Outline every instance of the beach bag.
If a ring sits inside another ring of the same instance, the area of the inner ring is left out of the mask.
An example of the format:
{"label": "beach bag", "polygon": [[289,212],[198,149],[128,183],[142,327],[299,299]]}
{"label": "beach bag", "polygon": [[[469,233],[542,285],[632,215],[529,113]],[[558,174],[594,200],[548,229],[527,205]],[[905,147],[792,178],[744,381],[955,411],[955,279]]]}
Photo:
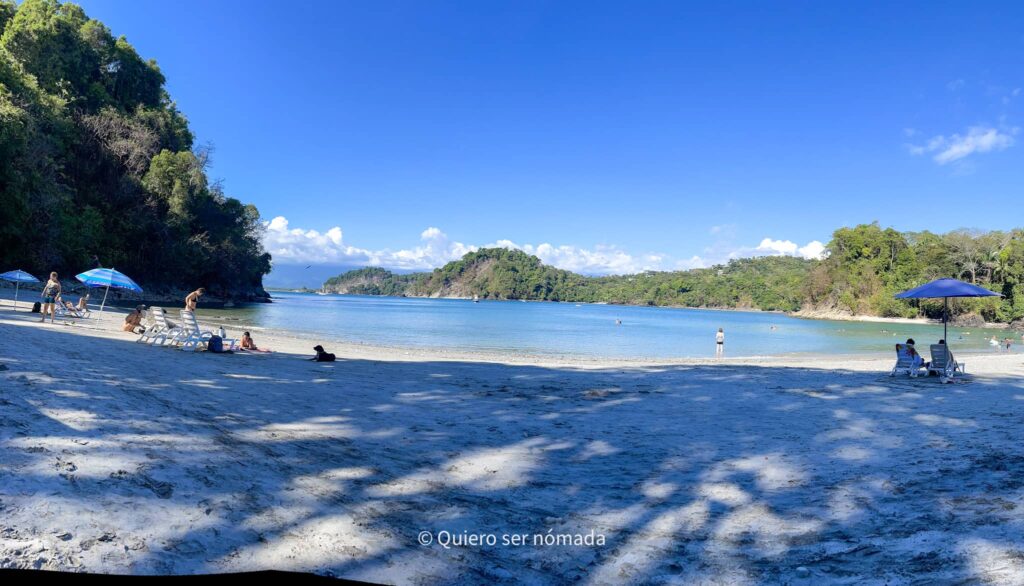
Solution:
{"label": "beach bag", "polygon": [[223,345],[223,341],[220,336],[214,335],[209,340],[207,344],[207,348],[210,352],[217,353],[224,353]]}
{"label": "beach bag", "polygon": [[34,303],[31,310],[32,313],[40,313],[41,311],[41,302],[34,302]]}

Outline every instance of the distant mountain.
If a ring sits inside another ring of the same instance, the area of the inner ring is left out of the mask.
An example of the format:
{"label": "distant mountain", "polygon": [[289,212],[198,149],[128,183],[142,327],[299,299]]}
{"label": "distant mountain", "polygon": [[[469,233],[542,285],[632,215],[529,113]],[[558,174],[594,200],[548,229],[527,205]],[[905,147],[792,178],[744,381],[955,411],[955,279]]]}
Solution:
{"label": "distant mountain", "polygon": [[301,264],[285,264],[274,262],[270,272],[263,279],[264,286],[268,288],[287,289],[299,289],[303,288],[318,289],[326,279],[337,274],[359,268],[351,265]]}
{"label": "distant mountain", "polygon": [[368,268],[348,272],[326,281],[321,289],[326,292],[362,294],[468,298],[476,296],[487,299],[567,300],[579,298],[588,291],[589,278],[542,264],[539,258],[520,251],[501,248],[489,248],[473,252],[430,273],[418,273],[399,275],[381,268]]}
{"label": "distant mountain", "polygon": [[[319,290],[326,280],[339,274],[363,269],[364,267],[354,265],[334,264],[292,264],[275,262],[269,274],[264,277],[264,284],[267,288],[276,289],[302,289]],[[388,271],[396,275],[402,275],[412,273],[408,270],[392,269]]]}
{"label": "distant mountain", "polygon": [[517,250],[492,248],[476,251],[431,272],[399,275],[383,268],[365,268],[348,272],[327,280],[321,288],[322,292],[398,296],[439,297],[587,302],[651,305],[677,305],[697,307],[750,308],[770,310],[795,310],[800,308],[804,283],[815,261],[786,257],[767,257],[739,260],[714,268],[675,272],[650,272],[627,276],[589,277],[545,265],[536,257]]}

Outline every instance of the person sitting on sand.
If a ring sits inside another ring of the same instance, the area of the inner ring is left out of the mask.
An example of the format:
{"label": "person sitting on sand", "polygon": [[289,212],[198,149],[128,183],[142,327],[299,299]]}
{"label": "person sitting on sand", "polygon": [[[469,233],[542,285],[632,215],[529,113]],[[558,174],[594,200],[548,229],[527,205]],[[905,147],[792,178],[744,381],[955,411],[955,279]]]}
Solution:
{"label": "person sitting on sand", "polygon": [[185,309],[188,311],[192,311],[194,312],[197,307],[199,297],[201,297],[205,292],[205,288],[200,288],[190,293],[185,299]]}
{"label": "person sitting on sand", "polygon": [[241,340],[241,349],[244,350],[256,352],[270,352],[270,349],[261,349],[256,346],[250,334],[251,333],[247,331],[243,333]]}
{"label": "person sitting on sand", "polygon": [[139,305],[125,317],[123,328],[123,331],[140,334],[144,332],[146,328],[142,326],[144,306],[143,305]]}

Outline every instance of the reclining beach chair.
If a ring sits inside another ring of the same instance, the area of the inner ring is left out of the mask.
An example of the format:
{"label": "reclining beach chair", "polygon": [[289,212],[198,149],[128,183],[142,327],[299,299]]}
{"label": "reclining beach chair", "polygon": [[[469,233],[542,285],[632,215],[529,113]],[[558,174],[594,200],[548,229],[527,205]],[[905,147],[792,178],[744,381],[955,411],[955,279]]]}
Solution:
{"label": "reclining beach chair", "polygon": [[932,361],[928,367],[928,372],[934,372],[941,376],[952,378],[956,372],[965,373],[965,363],[957,362],[946,344],[932,344],[930,347]]}
{"label": "reclining beach chair", "polygon": [[[182,322],[183,334],[179,338],[182,350],[191,351],[199,350],[200,344],[206,345],[214,334],[208,330],[202,330],[193,311],[185,310],[181,310],[180,314]],[[236,341],[224,339],[225,349],[231,349]]]}
{"label": "reclining beach chair", "polygon": [[[185,310],[181,310],[181,318],[183,325],[183,335],[178,337],[183,350],[192,351],[198,350],[200,344],[207,344],[214,334],[211,330],[202,330],[193,311]],[[222,340],[224,350],[232,350],[239,340],[224,337]]]}
{"label": "reclining beach chair", "polygon": [[70,308],[67,308],[69,312],[80,318],[88,318],[91,316],[91,312],[88,308],[87,301],[90,295],[86,294],[80,298],[79,303],[74,305]]}
{"label": "reclining beach chair", "polygon": [[895,376],[898,374],[906,373],[911,377],[916,377],[921,370],[926,369],[923,362],[915,365],[914,355],[910,351],[908,344],[895,344],[897,361],[889,376]]}
{"label": "reclining beach chair", "polygon": [[81,317],[66,307],[63,302],[59,300],[55,300],[54,307],[54,320],[59,319],[67,326],[78,322],[75,321]]}
{"label": "reclining beach chair", "polygon": [[59,310],[62,310],[64,314],[70,318],[81,319],[88,318],[92,313],[87,309],[82,309],[75,305],[62,299],[59,302],[55,303]]}
{"label": "reclining beach chair", "polygon": [[[143,331],[135,342],[152,343],[154,337],[161,333],[163,329],[155,315],[163,311],[162,309],[151,307],[143,311]],[[161,320],[165,325],[167,321]],[[162,312],[161,317],[163,317]]]}
{"label": "reclining beach chair", "polygon": [[140,336],[139,340],[154,345],[174,344],[176,339],[182,332],[181,326],[171,324],[166,321],[166,312],[161,308],[149,308],[148,313],[156,324],[151,328],[147,328],[145,332]]}

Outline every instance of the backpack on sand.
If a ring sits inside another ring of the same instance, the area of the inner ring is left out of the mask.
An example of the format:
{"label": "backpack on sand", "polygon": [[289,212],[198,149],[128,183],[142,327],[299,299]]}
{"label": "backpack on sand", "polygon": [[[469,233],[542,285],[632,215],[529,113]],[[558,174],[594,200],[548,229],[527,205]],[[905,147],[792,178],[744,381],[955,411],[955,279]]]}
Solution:
{"label": "backpack on sand", "polygon": [[212,335],[207,344],[207,350],[214,353],[226,353],[223,347],[223,340],[220,336]]}

